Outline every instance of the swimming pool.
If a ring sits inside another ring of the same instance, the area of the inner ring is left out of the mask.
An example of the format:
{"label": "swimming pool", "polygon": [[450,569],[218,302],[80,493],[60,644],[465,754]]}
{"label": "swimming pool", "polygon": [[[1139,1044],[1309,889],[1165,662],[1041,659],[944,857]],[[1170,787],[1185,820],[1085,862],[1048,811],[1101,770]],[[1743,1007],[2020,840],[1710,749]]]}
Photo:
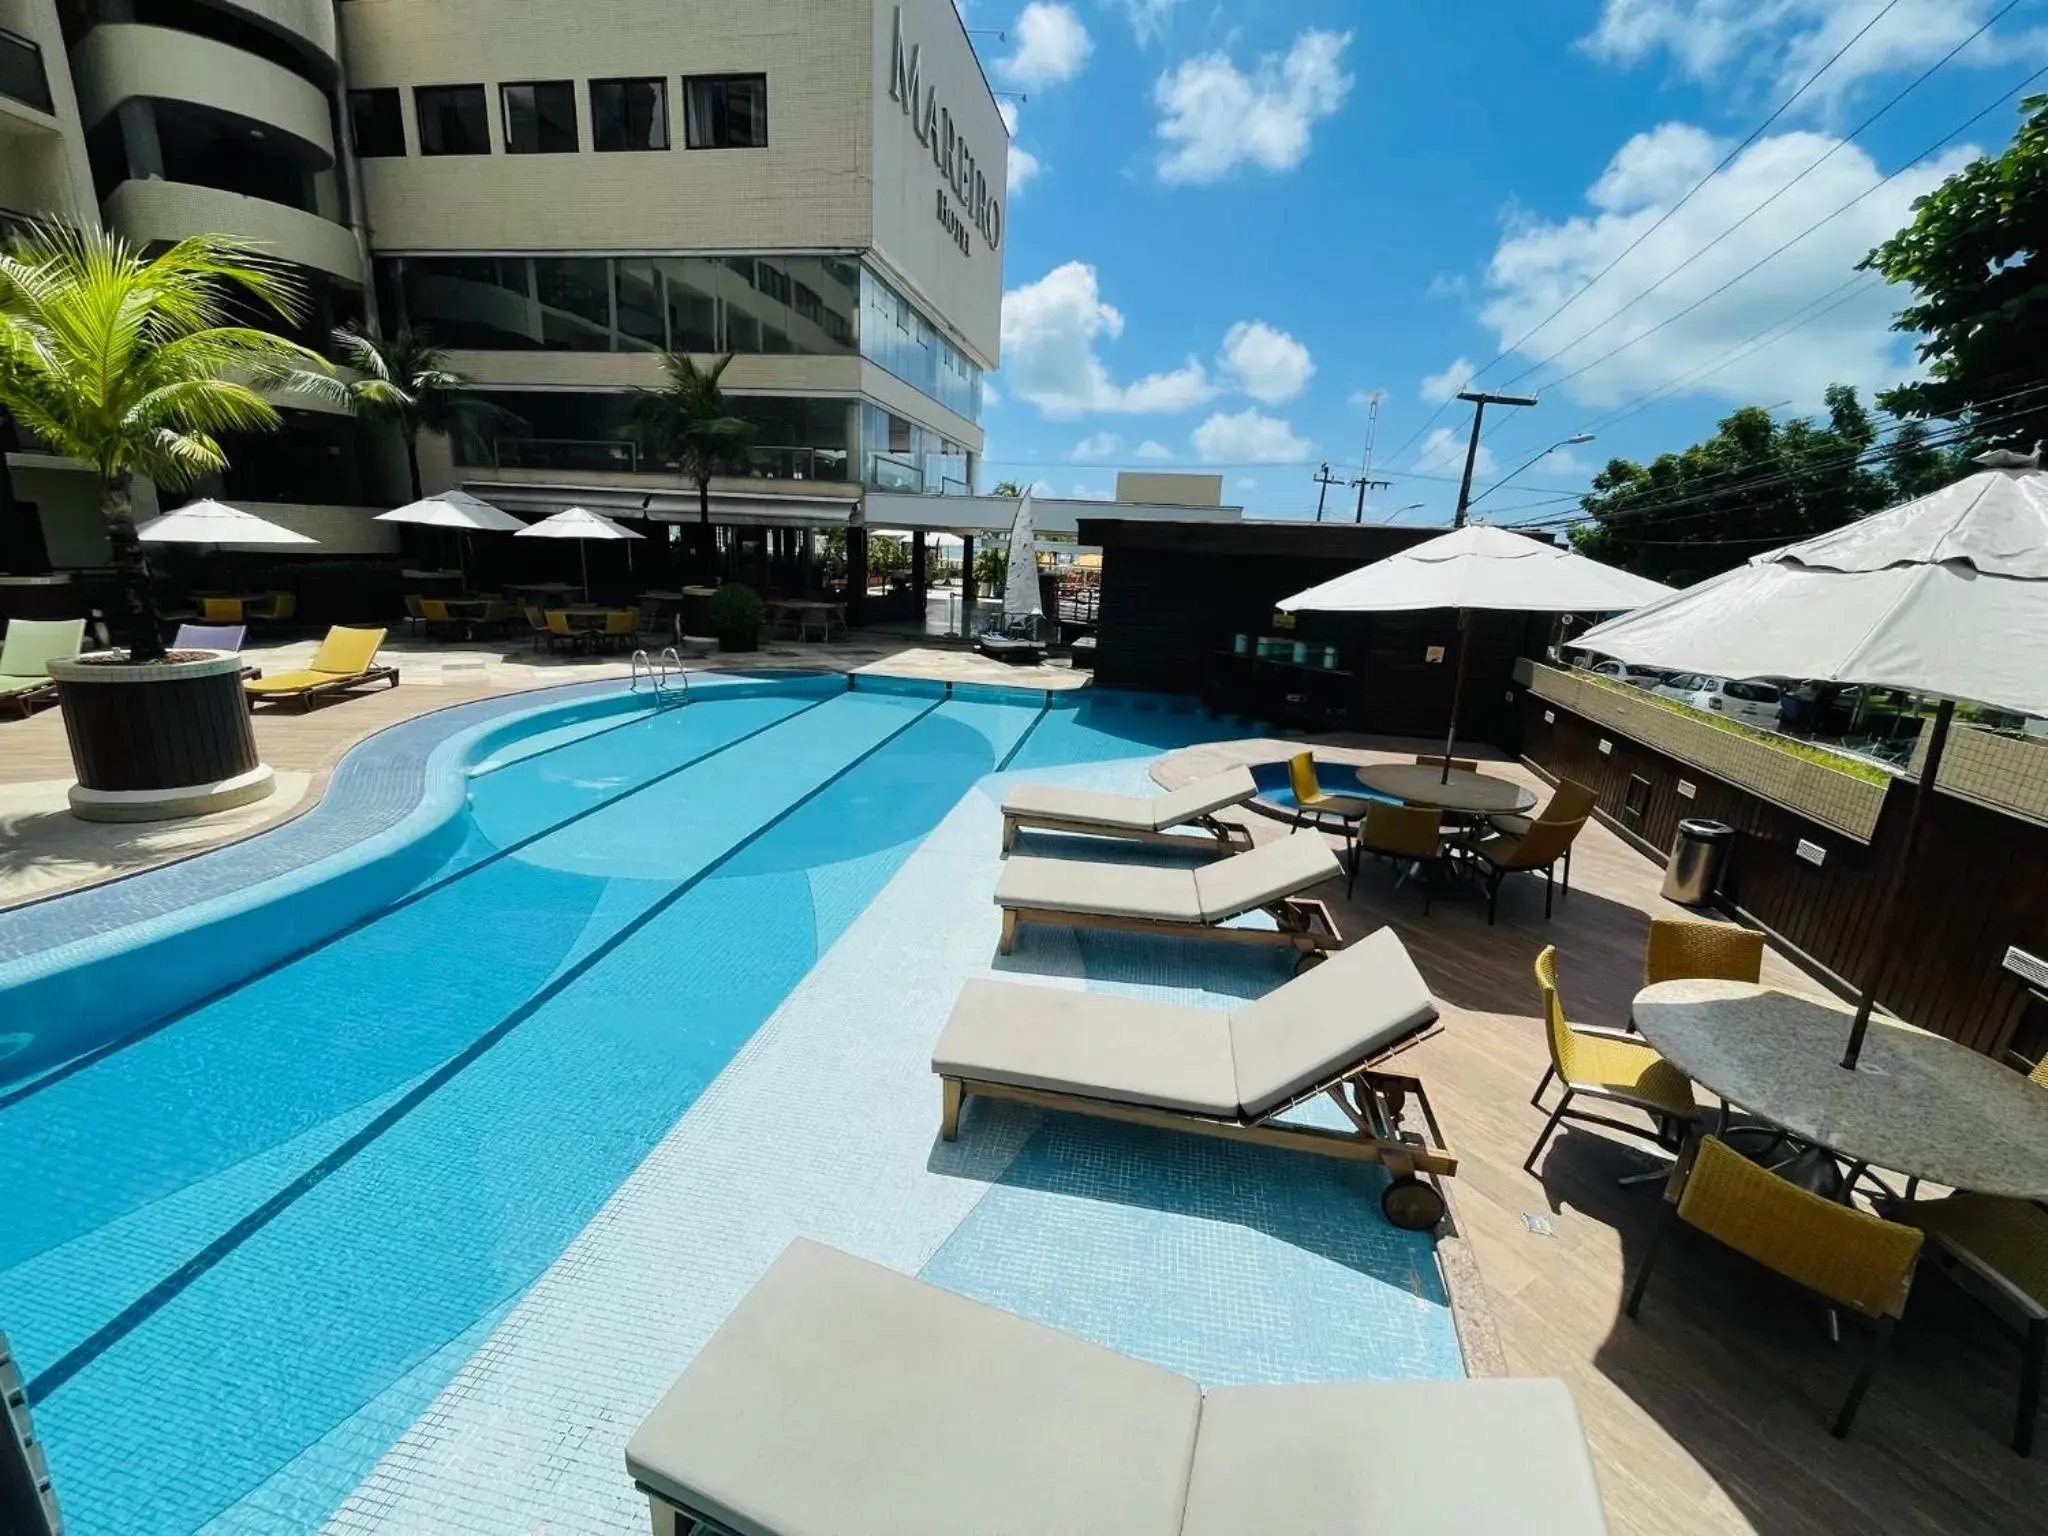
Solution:
{"label": "swimming pool", "polygon": [[[687,708],[557,711],[479,742],[462,816],[385,858],[420,862],[409,889],[329,934],[169,1015],[94,1038],[90,1019],[65,1021],[77,1058],[0,1089],[0,1188],[10,1192],[0,1236],[0,1316],[22,1361],[71,1525],[80,1532],[313,1529],[368,1470],[948,815],[989,775],[1137,759],[1234,731],[1200,711],[1138,696],[1044,694],[837,678],[709,689]],[[1024,1230],[963,1231],[947,1263],[971,1276],[979,1248]],[[237,920],[260,924],[267,908],[257,890]],[[117,966],[124,951],[110,939],[92,963]]]}

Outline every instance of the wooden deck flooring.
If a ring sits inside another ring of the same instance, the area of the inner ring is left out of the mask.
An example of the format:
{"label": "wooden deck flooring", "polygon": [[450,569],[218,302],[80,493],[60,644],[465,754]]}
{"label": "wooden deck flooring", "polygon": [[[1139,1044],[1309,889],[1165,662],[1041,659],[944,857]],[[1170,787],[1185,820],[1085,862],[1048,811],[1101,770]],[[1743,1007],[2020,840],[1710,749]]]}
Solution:
{"label": "wooden deck flooring", "polygon": [[[1830,1345],[1821,1312],[1772,1277],[1694,1233],[1680,1234],[1660,1261],[1638,1324],[1621,1317],[1621,1298],[1655,1220],[1660,1185],[1620,1189],[1614,1179],[1659,1165],[1649,1148],[1590,1130],[1561,1130],[1533,1178],[1520,1167],[1544,1119],[1527,1101],[1547,1062],[1530,965],[1544,943],[1557,944],[1566,1008],[1578,1022],[1622,1024],[1637,986],[1649,916],[1682,914],[1657,896],[1662,870],[1596,825],[1575,849],[1573,894],[1545,921],[1540,877],[1510,877],[1491,930],[1477,888],[1441,895],[1425,918],[1420,893],[1369,861],[1351,901],[1335,883],[1330,903],[1350,936],[1391,924],[1403,937],[1444,1007],[1446,1029],[1402,1059],[1425,1080],[1461,1165],[1453,1204],[1510,1374],[1559,1376],[1571,1385],[1589,1433],[1614,1531],[1660,1536],[1976,1533],[2048,1531],[2048,1454],[2024,1462],[2007,1448],[2019,1358],[1985,1314],[1932,1273],[1922,1273],[1894,1345],[1847,1443],[1826,1430],[1853,1368],[1853,1345]],[[1222,765],[1284,756],[1277,744],[1233,743],[1174,755],[1156,775],[1178,784]],[[1765,979],[1812,987],[1790,963],[1773,954]],[[1504,763],[1488,769],[1542,788],[1536,776]],[[1529,1231],[1526,1215],[1547,1219],[1550,1235]],[[1318,749],[1319,756],[1392,757]],[[1253,817],[1258,836],[1281,827]]]}

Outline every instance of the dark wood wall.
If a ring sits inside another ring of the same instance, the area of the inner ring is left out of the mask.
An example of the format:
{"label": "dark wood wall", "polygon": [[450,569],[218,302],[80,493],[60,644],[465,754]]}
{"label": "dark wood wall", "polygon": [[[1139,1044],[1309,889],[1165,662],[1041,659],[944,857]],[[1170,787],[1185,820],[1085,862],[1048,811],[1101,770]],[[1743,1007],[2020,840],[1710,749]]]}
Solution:
{"label": "dark wood wall", "polygon": [[[1096,677],[1104,686],[1204,694],[1235,634],[1274,634],[1273,609],[1284,598],[1437,535],[1441,530],[1327,524],[1205,523],[1135,520],[1082,520],[1080,541],[1104,548],[1096,659]],[[1341,667],[1355,674],[1352,727],[1378,733],[1433,737],[1448,723],[1458,641],[1457,616],[1450,609],[1376,615],[1299,614],[1295,635],[1312,643],[1338,645]],[[1540,654],[1552,621],[1541,615],[1475,614],[1460,735],[1512,748],[1523,718],[1512,666],[1518,656]],[[1442,647],[1442,661],[1427,661],[1430,647]]]}
{"label": "dark wood wall", "polygon": [[[1901,781],[1891,787],[1872,842],[1867,846],[1530,694],[1522,750],[1528,760],[1549,775],[1577,780],[1596,790],[1604,817],[1657,852],[1668,852],[1680,820],[1698,816],[1728,823],[1740,833],[1723,896],[1735,910],[1854,989],[1878,970],[1880,1001],[1900,1016],[1995,1056],[2037,1059],[2048,1046],[2048,1014],[2001,965],[2008,945],[2048,955],[2048,828],[1943,795],[1933,796],[1922,818],[1919,854],[1903,892],[1901,942],[1890,944],[1877,917],[1886,875],[1902,852],[1911,786]],[[1796,855],[1802,838],[1826,850],[1819,868]],[[1691,800],[1678,794],[1681,779],[1697,788]]]}

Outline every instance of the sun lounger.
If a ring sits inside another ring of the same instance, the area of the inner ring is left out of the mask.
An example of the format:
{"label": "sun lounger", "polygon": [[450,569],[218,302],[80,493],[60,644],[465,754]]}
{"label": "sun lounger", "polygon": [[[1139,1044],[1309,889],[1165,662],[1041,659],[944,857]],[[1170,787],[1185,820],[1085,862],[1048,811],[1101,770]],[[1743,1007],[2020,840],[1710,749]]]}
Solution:
{"label": "sun lounger", "polygon": [[1214,836],[1221,852],[1252,847],[1247,829],[1218,819],[1216,812],[1251,801],[1259,791],[1248,768],[1238,767],[1160,796],[1136,796],[1102,793],[1041,784],[1024,784],[1011,787],[1003,801],[1003,854],[1010,853],[1017,831],[1028,828],[1143,841],[1197,848],[1201,844],[1173,830],[1177,828],[1197,828]]}
{"label": "sun lounger", "polygon": [[[933,1072],[942,1078],[942,1139],[954,1140],[964,1100],[974,1095],[1383,1164],[1393,1177],[1381,1207],[1395,1225],[1427,1230],[1443,1215],[1443,1197],[1418,1175],[1456,1173],[1420,1080],[1383,1070],[1389,1059],[1435,1031],[1438,1007],[1397,934],[1383,928],[1254,1002],[1230,1012],[986,979],[967,983],[933,1054]],[[1288,1110],[1327,1093],[1351,1123],[1343,1130],[1280,1121]],[[1410,1135],[1400,1123],[1411,1102],[1421,1113],[1427,1136]]]}
{"label": "sun lounger", "polygon": [[[1343,940],[1326,906],[1299,893],[1343,873],[1342,864],[1314,831],[1284,838],[1196,869],[1024,857],[1009,859],[998,881],[994,900],[1003,910],[1001,953],[1010,954],[1021,922],[1118,929],[1289,948],[1305,955],[1342,947]],[[1260,909],[1274,917],[1276,928],[1224,927],[1228,921]]]}
{"label": "sun lounger", "polygon": [[1569,1390],[1558,1380],[1403,1381],[1216,1388],[805,1239],[796,1240],[742,1299],[628,1441],[625,1468],[650,1501],[655,1536],[680,1536],[702,1523],[737,1536],[957,1536],[963,1532],[1114,1533],[1118,1536],[1239,1536],[1249,1532],[1422,1536],[1598,1536],[1607,1531],[1589,1451]]}
{"label": "sun lounger", "polygon": [[349,691],[383,680],[395,688],[400,681],[397,668],[376,665],[376,656],[386,636],[386,629],[356,629],[332,626],[307,669],[284,672],[273,677],[245,682],[245,692],[255,701],[292,699],[309,712],[315,698]]}
{"label": "sun lounger", "polygon": [[78,656],[82,648],[85,620],[36,620],[16,618],[7,623],[4,641],[0,641],[0,707],[26,718],[33,709],[57,701],[57,688],[49,673],[48,662]]}

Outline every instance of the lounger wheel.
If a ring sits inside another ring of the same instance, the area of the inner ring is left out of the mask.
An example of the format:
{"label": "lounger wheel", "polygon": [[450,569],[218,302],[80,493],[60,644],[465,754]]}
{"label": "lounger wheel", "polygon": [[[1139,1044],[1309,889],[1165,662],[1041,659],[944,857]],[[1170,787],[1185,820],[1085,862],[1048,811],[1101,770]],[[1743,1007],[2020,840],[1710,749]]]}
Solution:
{"label": "lounger wheel", "polygon": [[1405,1230],[1426,1231],[1433,1230],[1446,1214],[1446,1205],[1442,1195],[1435,1187],[1414,1175],[1403,1175],[1393,1179],[1383,1192],[1380,1201],[1383,1214],[1390,1224]]}

